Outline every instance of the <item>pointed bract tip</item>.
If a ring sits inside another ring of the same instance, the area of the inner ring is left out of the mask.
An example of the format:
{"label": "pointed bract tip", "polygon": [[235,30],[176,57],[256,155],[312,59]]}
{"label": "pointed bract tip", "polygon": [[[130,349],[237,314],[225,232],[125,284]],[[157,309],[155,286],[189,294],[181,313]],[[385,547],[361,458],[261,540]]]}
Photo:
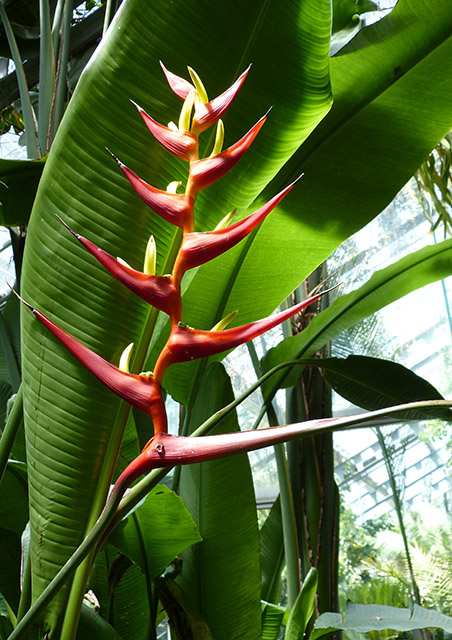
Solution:
{"label": "pointed bract tip", "polygon": [[13,287],[7,282],[8,283],[6,283],[11,292],[18,298],[21,303],[22,303],[27,307],[28,307],[34,314],[36,310],[34,309],[32,305],[31,305],[23,299]]}
{"label": "pointed bract tip", "polygon": [[134,100],[130,99],[130,101],[136,108],[139,112],[145,111],[143,109],[143,108],[138,105]]}
{"label": "pointed bract tip", "polygon": [[56,213],[54,214],[57,218],[72,235],[77,239],[78,239],[81,237],[79,233],[78,235],[74,230],[73,231],[69,225]]}
{"label": "pointed bract tip", "polygon": [[115,161],[120,167],[124,165],[123,164],[113,152],[107,147],[105,147],[106,150]]}

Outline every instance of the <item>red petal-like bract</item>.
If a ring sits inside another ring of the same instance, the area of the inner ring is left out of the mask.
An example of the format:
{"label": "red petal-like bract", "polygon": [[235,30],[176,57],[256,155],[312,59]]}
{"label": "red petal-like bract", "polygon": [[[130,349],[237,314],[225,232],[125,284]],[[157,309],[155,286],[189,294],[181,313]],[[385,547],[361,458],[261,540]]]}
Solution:
{"label": "red petal-like bract", "polygon": [[334,423],[340,422],[341,418],[326,418],[270,428],[193,438],[160,433],[151,439],[137,458],[131,462],[118,479],[116,486],[124,485],[129,486],[131,482],[143,474],[153,469],[177,466],[217,459],[265,447],[299,438],[305,433],[311,435],[325,431],[325,427]]}
{"label": "red petal-like bract", "polygon": [[171,318],[173,323],[180,322],[182,313],[180,293],[174,282],[173,278],[165,276],[148,275],[128,267],[124,265],[112,256],[84,237],[76,233],[71,228],[67,227],[77,239],[115,278],[144,300],[161,311],[168,314]]}
{"label": "red petal-like bract", "polygon": [[188,162],[195,161],[198,157],[198,138],[189,132],[175,131],[157,122],[140,107],[134,103],[137,108],[147,127],[157,141],[167,150],[174,155]]}
{"label": "red petal-like bract", "polygon": [[291,307],[271,316],[249,324],[229,329],[218,331],[201,331],[178,325],[173,327],[170,336],[157,361],[154,372],[155,380],[161,383],[168,367],[173,364],[211,356],[228,350],[253,339],[285,321],[317,300],[330,290],[326,290]]}
{"label": "red petal-like bract", "polygon": [[226,91],[208,103],[199,103],[196,105],[192,128],[192,133],[198,135],[209,127],[221,118],[229,108],[241,87],[251,67],[251,64]]}
{"label": "red petal-like bract", "polygon": [[68,334],[35,308],[31,310],[34,314],[56,337],[88,370],[117,395],[139,409],[147,413],[153,420],[155,432],[167,432],[167,421],[165,409],[160,390],[160,386],[152,376],[137,375],[124,372],[97,354]]}
{"label": "red petal-like bract", "polygon": [[187,191],[190,195],[194,196],[200,191],[210,186],[228,172],[241,158],[250,146],[267,118],[267,113],[236,143],[222,152],[211,157],[201,159],[191,163]]}
{"label": "red petal-like bract", "polygon": [[194,232],[185,235],[181,248],[177,257],[174,269],[174,277],[178,282],[187,270],[201,265],[217,257],[234,246],[244,238],[263,221],[268,214],[275,208],[292,188],[298,180],[296,180],[255,212],[242,220],[228,227],[208,232]]}
{"label": "red petal-like bract", "polygon": [[119,166],[140,198],[156,213],[169,222],[189,233],[193,231],[194,225],[193,215],[194,205],[194,198],[188,195],[182,194],[175,194],[160,190],[153,187],[140,178],[131,170],[118,160],[117,161]]}
{"label": "red petal-like bract", "polygon": [[160,64],[170,87],[175,94],[182,99],[185,100],[188,95],[194,88],[192,84],[183,78],[167,70],[163,63],[160,60]]}

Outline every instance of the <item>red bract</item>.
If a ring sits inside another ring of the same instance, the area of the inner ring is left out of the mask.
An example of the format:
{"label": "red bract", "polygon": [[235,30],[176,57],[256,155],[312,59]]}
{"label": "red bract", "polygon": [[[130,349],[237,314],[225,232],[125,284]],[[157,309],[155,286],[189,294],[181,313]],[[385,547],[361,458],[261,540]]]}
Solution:
{"label": "red bract", "polygon": [[192,437],[173,436],[166,433],[161,433],[152,438],[147,444],[140,455],[128,465],[117,481],[117,485],[123,484],[127,486],[141,475],[153,469],[177,466],[213,460],[261,448],[299,438],[306,432],[311,436],[324,431],[325,427],[333,423],[340,423],[341,418],[325,418],[301,423],[255,430],[192,438]]}
{"label": "red bract", "polygon": [[60,219],[64,225],[85,248],[119,281],[144,300],[161,311],[168,314],[171,318],[173,323],[180,322],[182,310],[181,306],[180,293],[174,282],[173,278],[166,276],[162,276],[148,275],[128,267],[103,250],[87,239],[75,232]]}
{"label": "red bract", "polygon": [[185,100],[188,95],[194,88],[192,84],[183,78],[167,70],[163,63],[160,60],[160,64],[170,87],[175,94],[182,99]]}
{"label": "red bract", "polygon": [[186,270],[202,265],[225,252],[234,246],[244,238],[263,221],[268,214],[275,208],[293,187],[297,181],[295,181],[255,212],[242,220],[228,227],[208,232],[189,233],[185,236],[174,267],[174,277],[179,282]]}
{"label": "red bract", "polygon": [[147,127],[157,141],[167,150],[174,155],[188,162],[195,161],[198,157],[198,138],[194,135],[190,133],[171,129],[157,122],[135,103],[133,103],[137,108]]}
{"label": "red bract", "polygon": [[32,312],[81,363],[104,384],[117,395],[139,409],[147,413],[153,420],[155,432],[167,432],[167,421],[165,409],[160,390],[160,386],[151,375],[137,375],[124,372],[79,342],[59,327],[38,310],[32,308]]}
{"label": "red bract", "polygon": [[261,320],[245,325],[220,331],[202,331],[179,325],[173,328],[169,338],[156,363],[154,374],[156,381],[161,383],[168,367],[173,364],[211,356],[234,348],[253,339],[285,321],[317,300],[328,291],[326,291],[305,300],[290,308]]}
{"label": "red bract", "polygon": [[192,128],[191,130],[193,134],[198,135],[208,128],[222,117],[229,108],[241,87],[250,69],[251,64],[226,91],[216,98],[205,104],[201,102],[196,105],[193,120]]}
{"label": "red bract", "polygon": [[194,197],[198,192],[208,187],[226,174],[241,158],[250,146],[266,120],[268,114],[266,114],[236,143],[224,151],[212,157],[201,159],[191,163],[187,188],[187,192]]}
{"label": "red bract", "polygon": [[194,203],[194,199],[191,195],[181,194],[175,194],[160,190],[153,187],[140,178],[131,170],[118,160],[117,161],[118,165],[131,184],[135,191],[146,204],[153,209],[153,211],[169,222],[182,229],[187,233],[193,231],[194,225],[193,217]]}

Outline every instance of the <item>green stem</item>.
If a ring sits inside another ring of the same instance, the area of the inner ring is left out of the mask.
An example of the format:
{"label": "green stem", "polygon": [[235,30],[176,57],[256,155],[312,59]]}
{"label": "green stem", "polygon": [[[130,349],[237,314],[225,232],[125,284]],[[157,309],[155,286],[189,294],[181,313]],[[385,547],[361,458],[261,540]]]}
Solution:
{"label": "green stem", "polygon": [[21,381],[21,374],[15,349],[8,329],[1,311],[0,312],[0,343],[7,363],[9,380],[14,393],[17,393],[19,389]]}
{"label": "green stem", "polygon": [[23,574],[21,595],[20,597],[19,606],[17,614],[17,623],[23,618],[30,606],[31,600],[31,565],[30,554],[28,553],[27,555],[24,574]]}
{"label": "green stem", "polygon": [[55,64],[51,28],[49,0],[39,0],[40,18],[40,57],[39,80],[39,101],[38,132],[39,144],[43,154],[48,152],[50,140],[50,119],[54,93],[55,73]]}
{"label": "green stem", "polygon": [[37,158],[41,156],[37,138],[36,122],[29,94],[27,82],[21,57],[13,31],[4,7],[3,2],[0,2],[0,17],[4,27],[16,73],[18,84],[25,130],[27,153],[29,159]]}
{"label": "green stem", "polygon": [[20,387],[17,394],[5,427],[0,439],[0,484],[2,479],[11,451],[15,438],[23,420],[23,410],[22,387]]}
{"label": "green stem", "polygon": [[[287,575],[288,602],[289,610],[293,607],[300,591],[299,558],[294,504],[287,463],[285,448],[283,444],[279,444],[274,447],[275,459],[277,467],[278,479],[280,494],[285,558]],[[249,342],[247,345],[256,375],[260,376],[260,364],[253,343]],[[270,425],[274,426],[278,425],[277,416],[272,404],[270,402],[266,407]]]}
{"label": "green stem", "polygon": [[[56,86],[53,106],[51,116],[51,142],[52,142],[64,113],[64,106],[67,100],[67,66],[69,54],[70,32],[73,9],[73,0],[66,0],[64,4],[64,10],[58,59],[56,79]],[[56,51],[56,46],[54,37],[54,46]]]}
{"label": "green stem", "polygon": [[53,48],[54,52],[57,52],[59,47],[58,47],[61,25],[63,18],[63,13],[66,2],[66,0],[58,0],[57,5],[55,9],[51,33],[52,31],[52,38]]}
{"label": "green stem", "polygon": [[274,447],[280,493],[284,546],[287,577],[288,603],[289,610],[291,610],[298,596],[300,589],[299,560],[294,505],[292,492],[290,484],[288,468],[284,444],[281,444]]}
{"label": "green stem", "polygon": [[103,30],[102,37],[104,37],[113,17],[115,13],[116,7],[116,1],[114,0],[107,0],[106,5],[104,20]]}

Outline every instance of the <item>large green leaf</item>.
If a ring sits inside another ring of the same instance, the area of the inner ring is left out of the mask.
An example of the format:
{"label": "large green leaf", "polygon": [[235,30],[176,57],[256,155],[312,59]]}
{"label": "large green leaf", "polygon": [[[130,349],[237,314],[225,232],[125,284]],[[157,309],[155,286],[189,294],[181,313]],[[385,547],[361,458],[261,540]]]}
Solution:
{"label": "large green leaf", "polygon": [[[240,455],[232,458],[182,467],[180,486],[180,493],[197,524],[203,540],[182,554],[183,564],[182,572],[178,582],[182,590],[182,603],[193,616],[206,622],[215,640],[257,640],[261,634],[261,584],[259,562],[259,534],[257,525],[256,506],[251,472],[247,455]],[[213,364],[206,372],[192,416],[192,429],[202,423],[205,418],[232,400],[233,396],[230,380],[221,364]],[[221,423],[222,432],[238,430],[236,416],[232,414]]]}
{"label": "large green leaf", "polygon": [[[449,276],[452,272],[452,239],[427,247],[412,253],[393,264],[375,273],[366,283],[356,290],[339,298],[329,307],[315,318],[305,330],[297,335],[286,339],[274,348],[268,351],[263,361],[263,370],[267,371],[279,363],[312,355],[336,335],[406,294],[421,287]],[[280,385],[287,386],[295,384],[298,378],[298,373],[287,375],[283,373],[274,376],[264,387],[265,396],[270,397]]]}

